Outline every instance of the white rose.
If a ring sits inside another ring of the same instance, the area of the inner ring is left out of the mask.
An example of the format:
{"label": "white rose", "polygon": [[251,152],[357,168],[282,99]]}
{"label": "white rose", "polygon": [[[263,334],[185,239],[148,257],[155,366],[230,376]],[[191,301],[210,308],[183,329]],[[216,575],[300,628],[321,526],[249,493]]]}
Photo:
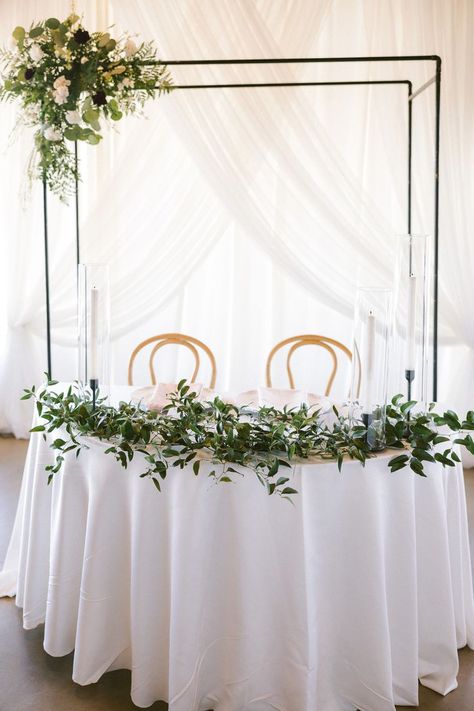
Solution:
{"label": "white rose", "polygon": [[84,64],[88,62],[88,57],[84,56],[81,59],[81,64]]}
{"label": "white rose", "polygon": [[133,40],[129,38],[126,43],[125,46],[125,52],[127,57],[131,57],[132,56],[137,52],[138,48],[136,44]]}
{"label": "white rose", "polygon": [[70,124],[79,124],[81,121],[81,116],[79,111],[71,111],[71,110],[66,112],[66,121]]}
{"label": "white rose", "polygon": [[69,95],[69,91],[67,87],[61,87],[52,92],[53,93],[54,101],[59,105],[66,103],[68,95]]}
{"label": "white rose", "polygon": [[61,89],[63,88],[68,91],[67,88],[71,83],[71,81],[67,79],[64,75],[62,75],[56,79],[53,84],[54,88],[57,89]]}
{"label": "white rose", "polygon": [[35,62],[39,62],[44,57],[44,53],[41,48],[37,43],[33,43],[30,49],[30,53],[31,59]]}
{"label": "white rose", "polygon": [[44,131],[44,136],[47,140],[52,141],[58,141],[62,139],[62,136],[60,132],[53,127],[49,126],[51,127],[47,127]]}

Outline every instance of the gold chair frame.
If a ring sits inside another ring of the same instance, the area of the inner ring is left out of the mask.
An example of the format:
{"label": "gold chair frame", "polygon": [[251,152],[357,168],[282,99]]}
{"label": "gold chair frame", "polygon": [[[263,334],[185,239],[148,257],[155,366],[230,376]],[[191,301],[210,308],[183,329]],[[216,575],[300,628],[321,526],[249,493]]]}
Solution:
{"label": "gold chair frame", "polygon": [[150,355],[149,362],[149,368],[152,384],[156,386],[156,378],[154,366],[154,360],[157,353],[163,346],[174,344],[185,346],[194,356],[195,366],[190,382],[194,383],[198,374],[201,364],[199,352],[196,347],[201,348],[208,357],[211,365],[211,376],[210,387],[212,390],[215,386],[217,371],[215,358],[213,353],[207,345],[198,339],[181,333],[164,333],[149,338],[141,342],[133,351],[130,358],[128,368],[128,384],[133,386],[133,368],[136,357],[141,350],[152,343],[155,343]]}
{"label": "gold chair frame", "polygon": [[[267,387],[272,387],[271,368],[272,362],[275,355],[279,350],[290,344],[293,344],[289,350],[286,361],[286,368],[291,389],[295,389],[295,384],[291,366],[291,360],[294,353],[303,346],[312,345],[320,346],[330,354],[332,361],[332,367],[325,391],[325,396],[329,396],[338,370],[338,362],[336,349],[340,349],[348,358],[351,363],[353,357],[352,352],[342,343],[334,339],[324,336],[313,334],[304,334],[285,339],[275,345],[270,352],[266,364],[266,383]],[[360,384],[360,371],[359,373],[357,390],[359,390]]]}

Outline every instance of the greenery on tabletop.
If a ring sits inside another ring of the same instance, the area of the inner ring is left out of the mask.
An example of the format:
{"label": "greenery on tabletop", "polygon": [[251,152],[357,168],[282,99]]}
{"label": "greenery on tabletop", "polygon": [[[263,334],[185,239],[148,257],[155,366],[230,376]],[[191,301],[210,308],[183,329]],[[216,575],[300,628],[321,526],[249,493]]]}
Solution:
{"label": "greenery on tabletop", "polygon": [[49,188],[63,200],[73,192],[77,177],[75,159],[68,142],[84,141],[94,146],[101,141],[103,121],[117,122],[123,115],[139,112],[146,100],[171,89],[171,80],[166,67],[157,61],[155,48],[152,42],[137,44],[127,33],[115,40],[108,32],[90,32],[83,27],[79,16],[73,14],[61,22],[54,17],[33,25],[28,29],[18,26],[13,30],[13,48],[1,50],[3,82],[0,88],[0,99],[6,100],[19,99],[21,106],[19,122],[35,129],[35,146],[29,168],[29,179],[45,178]]}
{"label": "greenery on tabletop", "polygon": [[[55,463],[47,466],[49,483],[62,467],[66,452],[78,454],[88,447],[85,437],[95,437],[110,444],[105,453],[114,456],[125,469],[137,453],[143,454],[144,469],[140,476],[150,479],[159,492],[170,467],[192,466],[195,475],[199,474],[201,463],[205,458],[213,464],[209,475],[219,482],[233,482],[241,474],[235,465],[251,468],[268,493],[288,497],[298,493],[291,485],[289,472],[297,460],[303,461],[315,456],[337,461],[340,471],[346,457],[363,463],[374,455],[366,441],[366,426],[333,408],[333,422],[329,422],[320,410],[303,405],[299,408],[279,410],[272,407],[264,407],[251,411],[224,402],[217,397],[211,402],[201,402],[185,382],[181,381],[167,406],[160,413],[144,409],[136,404],[121,402],[117,408],[109,406],[100,398],[94,408],[90,393],[83,392],[77,383],[65,392],[55,392],[56,381],[48,381],[46,387],[26,389],[23,399],[35,399],[40,422],[31,432],[58,433],[51,445],[55,452]],[[386,446],[402,450],[402,454],[392,458],[389,463],[392,473],[408,466],[418,475],[425,476],[424,462],[438,462],[444,466],[454,466],[459,460],[453,445],[462,443],[474,455],[474,441],[467,431],[474,430],[474,412],[470,411],[462,422],[454,412],[448,411],[441,415],[435,413],[431,405],[429,412],[412,414],[415,401],[405,402],[398,394],[387,409]],[[442,434],[439,428],[446,429],[447,434]]]}
{"label": "greenery on tabletop", "polygon": [[395,472],[407,466],[420,476],[426,476],[423,462],[438,462],[444,466],[453,467],[461,461],[453,445],[464,445],[470,453],[474,455],[474,440],[468,431],[474,431],[474,411],[469,411],[463,422],[453,410],[447,410],[441,415],[434,411],[435,404],[431,403],[427,412],[410,413],[417,404],[417,401],[404,401],[402,395],[396,395],[387,409],[386,440],[390,447],[404,448],[405,452],[391,459],[389,463],[391,471]]}

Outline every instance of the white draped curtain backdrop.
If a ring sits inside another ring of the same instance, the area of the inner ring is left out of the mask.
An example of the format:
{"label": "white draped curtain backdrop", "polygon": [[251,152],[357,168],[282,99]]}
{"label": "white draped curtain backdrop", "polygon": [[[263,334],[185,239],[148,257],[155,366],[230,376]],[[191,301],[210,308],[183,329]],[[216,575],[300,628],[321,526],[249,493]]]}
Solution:
{"label": "white draped curtain backdrop", "polygon": [[[278,340],[302,332],[324,333],[351,345],[351,319],[356,285],[388,285],[392,279],[395,235],[406,231],[406,87],[355,87],[338,87],[178,91],[146,107],[146,119],[127,118],[96,148],[79,146],[83,181],[80,188],[81,260],[111,265],[113,382],[125,382],[129,354],[139,340],[160,332],[181,331],[204,340],[217,354],[219,388],[239,390],[262,384],[266,354]],[[170,0],[158,3],[148,0],[83,1],[76,4],[89,28],[102,30],[111,24],[155,41],[162,59],[197,59],[438,54],[443,58],[440,235],[440,399],[462,409],[474,406],[474,318],[471,305],[474,247],[472,242],[474,139],[472,68],[474,64],[474,4],[469,0],[415,0],[409,3],[385,0]],[[46,367],[41,185],[25,202],[19,199],[31,138],[27,131],[10,147],[8,137],[14,122],[14,106],[0,106],[1,147],[0,182],[0,429],[27,436],[30,410],[18,400],[21,389],[39,380]],[[74,211],[49,198],[54,377],[69,380],[76,376],[76,293]],[[378,67],[364,65],[171,68],[175,82],[347,79],[405,77],[399,63]],[[414,208],[418,231],[432,232],[432,157],[434,135],[433,86],[417,105]],[[69,13],[69,2],[29,1],[0,4],[0,40],[6,44],[15,25]],[[320,392],[329,366],[322,360],[317,373],[301,357],[299,385]],[[160,362],[159,379],[173,381],[188,370],[187,355],[167,355]],[[415,85],[420,86],[434,73],[434,64],[425,63],[415,71]],[[345,396],[348,377],[341,377],[335,396]]]}

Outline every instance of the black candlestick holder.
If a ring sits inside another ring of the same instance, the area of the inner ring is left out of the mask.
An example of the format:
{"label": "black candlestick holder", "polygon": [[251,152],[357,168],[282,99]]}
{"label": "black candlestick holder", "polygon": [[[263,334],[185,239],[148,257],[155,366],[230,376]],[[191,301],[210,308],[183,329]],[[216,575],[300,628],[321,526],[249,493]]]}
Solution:
{"label": "black candlestick holder", "polygon": [[89,383],[92,394],[92,399],[93,409],[95,412],[96,406],[96,402],[99,386],[99,382],[98,378],[94,378],[89,380]]}
{"label": "black candlestick holder", "polygon": [[412,382],[414,381],[415,377],[415,370],[413,369],[406,369],[405,372],[405,378],[407,381],[407,399],[411,401]]}

